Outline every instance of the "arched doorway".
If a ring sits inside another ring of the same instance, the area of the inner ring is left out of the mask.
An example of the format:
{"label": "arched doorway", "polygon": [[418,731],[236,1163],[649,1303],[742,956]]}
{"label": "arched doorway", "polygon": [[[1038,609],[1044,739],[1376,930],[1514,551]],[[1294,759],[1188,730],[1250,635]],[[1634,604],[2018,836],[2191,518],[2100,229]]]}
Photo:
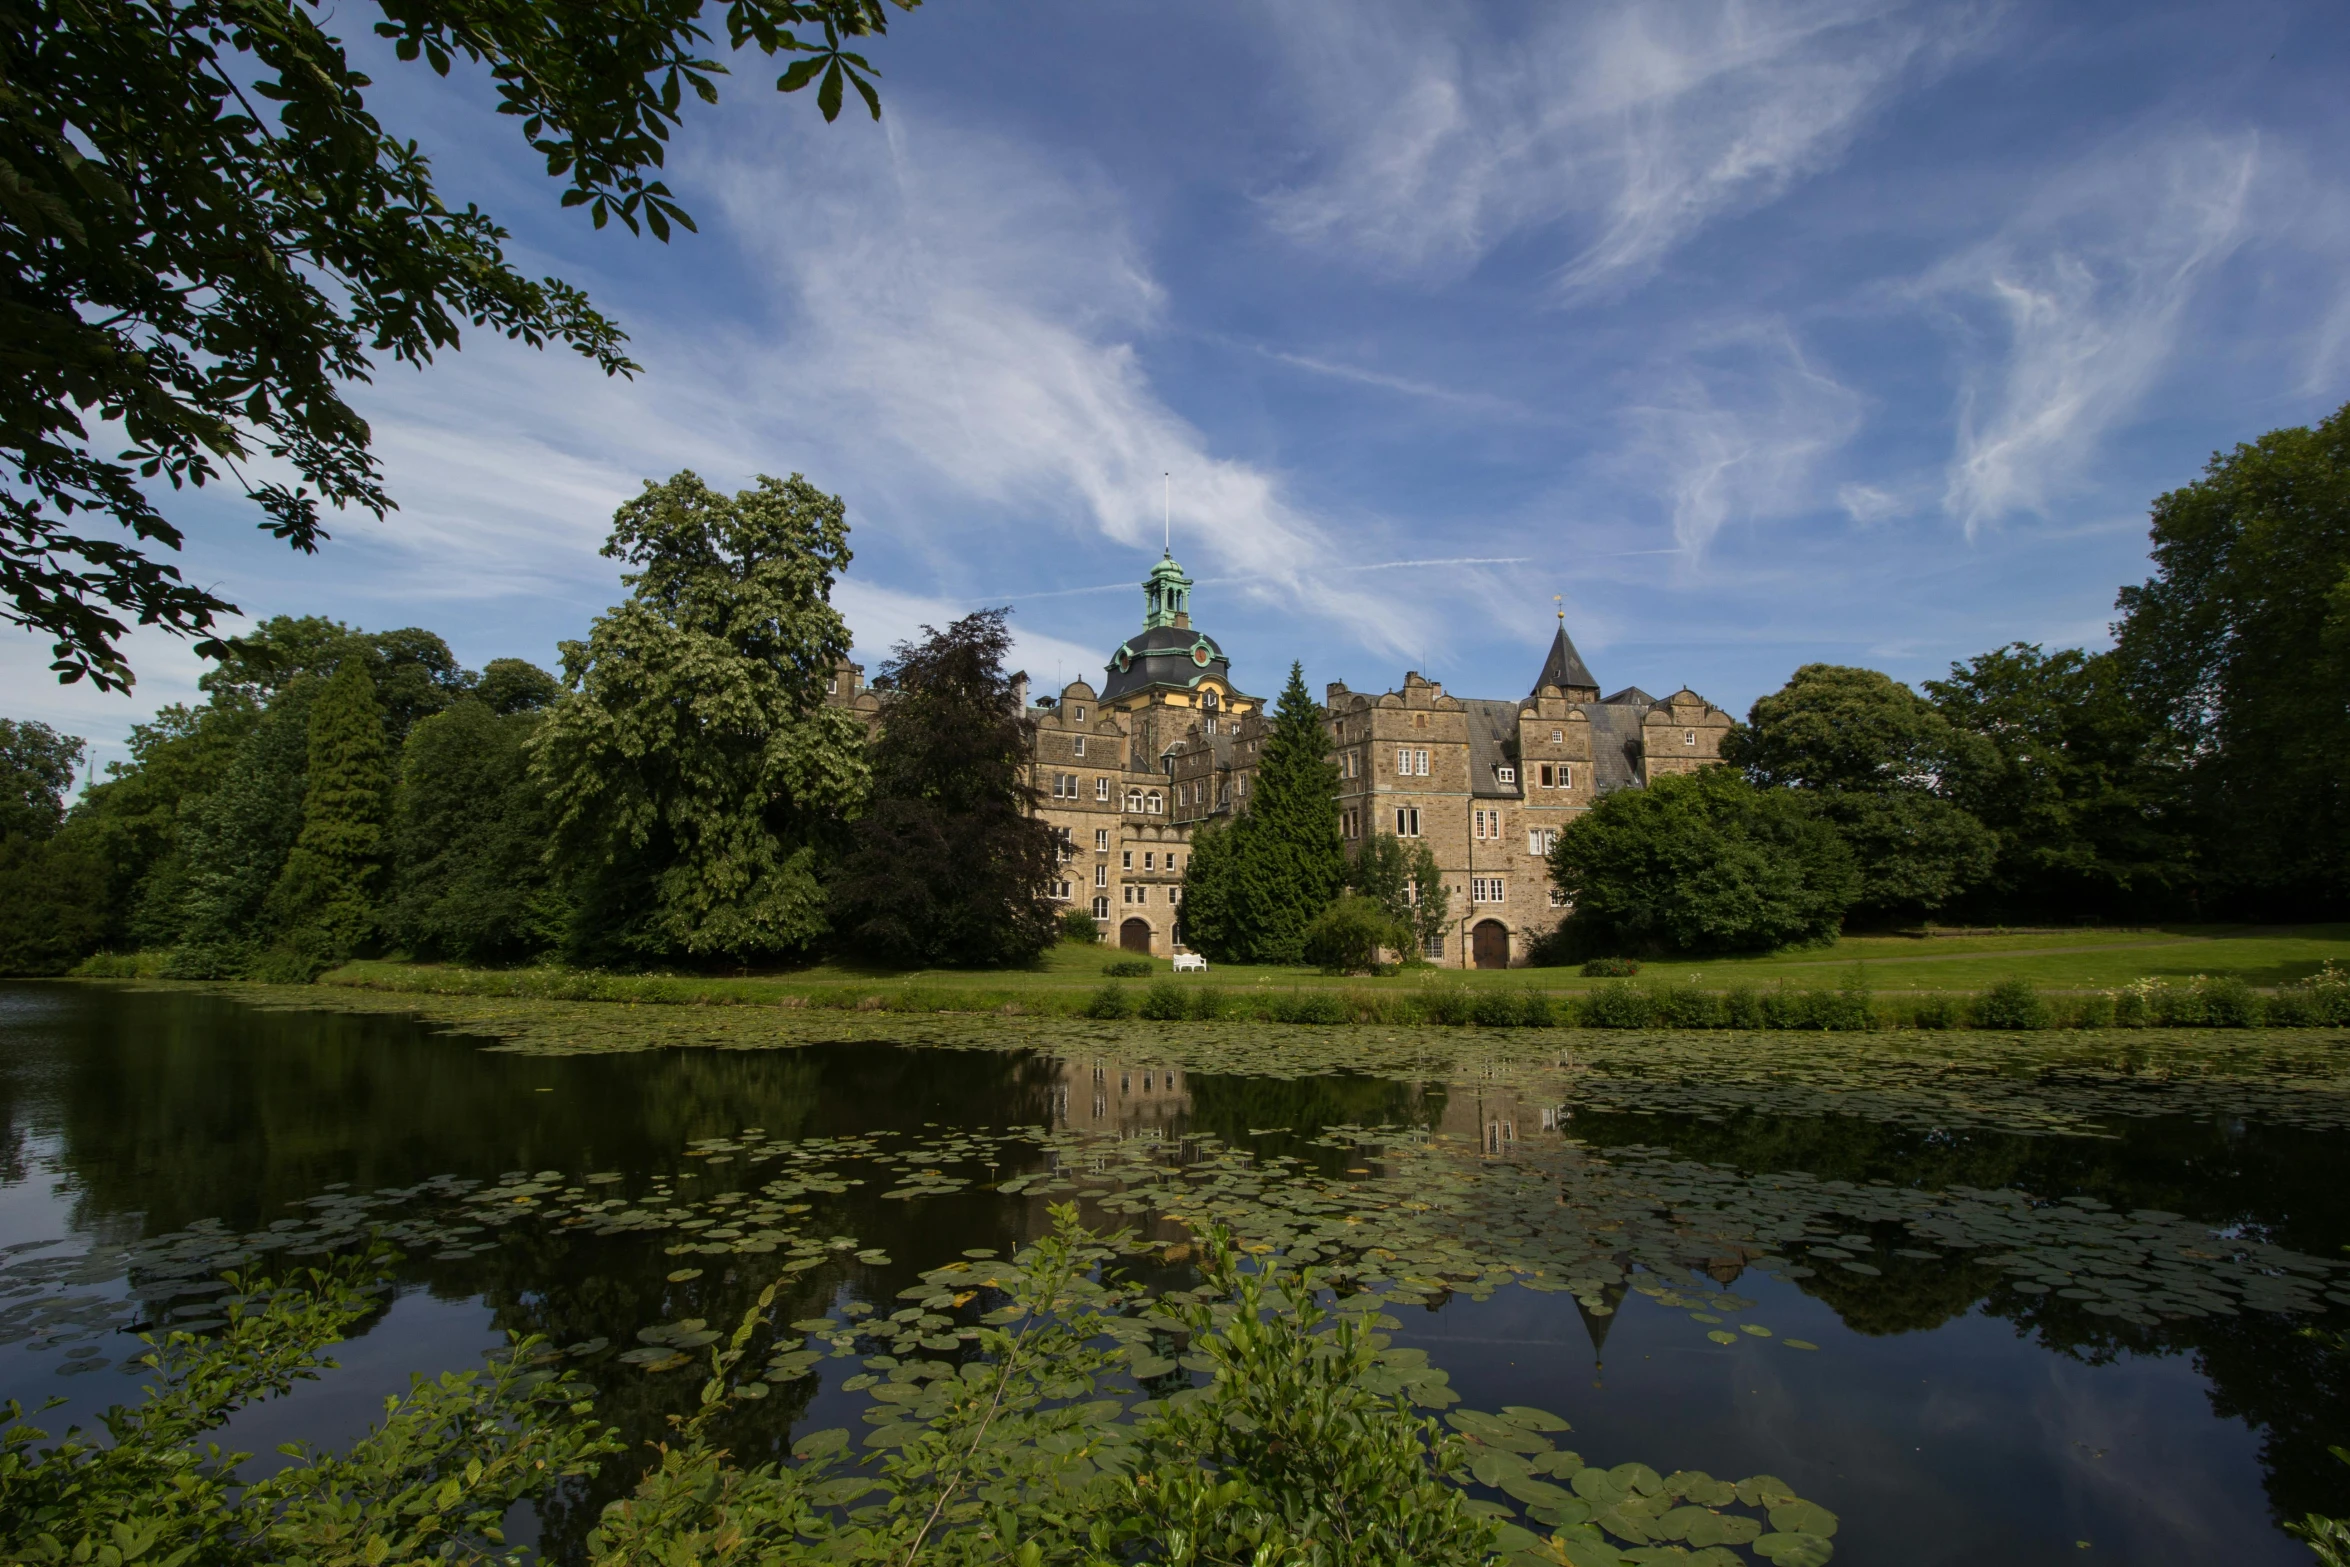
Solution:
{"label": "arched doorway", "polygon": [[1510,959],[1509,938],[1506,926],[1499,921],[1488,919],[1477,924],[1471,932],[1473,965],[1478,968],[1508,968]]}
{"label": "arched doorway", "polygon": [[1121,926],[1119,943],[1122,949],[1148,954],[1152,949],[1152,929],[1148,922],[1139,918],[1128,918]]}

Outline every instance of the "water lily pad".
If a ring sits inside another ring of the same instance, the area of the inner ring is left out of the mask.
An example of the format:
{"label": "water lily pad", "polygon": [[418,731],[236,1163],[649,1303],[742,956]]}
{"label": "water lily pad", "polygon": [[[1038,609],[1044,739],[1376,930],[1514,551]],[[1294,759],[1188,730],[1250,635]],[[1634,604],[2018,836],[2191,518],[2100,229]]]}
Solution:
{"label": "water lily pad", "polygon": [[1817,1350],[1818,1344],[1799,1338],[1783,1337],[1778,1341],[1786,1347],[1793,1349],[1807,1351]]}
{"label": "water lily pad", "polygon": [[1798,1533],[1829,1537],[1836,1533],[1838,1521],[1836,1514],[1808,1500],[1794,1499],[1769,1507],[1769,1516],[1773,1529],[1786,1533]]}
{"label": "water lily pad", "polygon": [[1719,1328],[1707,1332],[1706,1337],[1711,1341],[1724,1345],[1732,1345],[1738,1342],[1738,1335]]}
{"label": "water lily pad", "polygon": [[1568,1422],[1549,1411],[1529,1406],[1503,1406],[1499,1413],[1505,1422],[1528,1431],[1551,1433],[1568,1431],[1572,1429]]}
{"label": "water lily pad", "polygon": [[703,1276],[704,1270],[695,1266],[671,1271],[666,1276],[667,1281],[673,1283],[686,1282]]}
{"label": "water lily pad", "polygon": [[1834,1547],[1828,1539],[1814,1534],[1766,1533],[1752,1542],[1750,1548],[1757,1556],[1773,1563],[1775,1567],[1824,1567],[1834,1556]]}

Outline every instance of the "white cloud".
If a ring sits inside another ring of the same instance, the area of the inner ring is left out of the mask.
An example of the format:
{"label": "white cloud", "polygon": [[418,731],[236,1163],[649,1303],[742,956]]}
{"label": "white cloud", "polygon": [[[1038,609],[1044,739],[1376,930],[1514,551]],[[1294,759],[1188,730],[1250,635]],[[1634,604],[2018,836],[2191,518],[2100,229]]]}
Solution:
{"label": "white cloud", "polygon": [[[993,607],[1001,601],[957,600],[906,593],[851,578],[837,584],[832,600],[852,628],[857,659],[873,674],[897,643],[919,641],[925,626],[940,627],[977,609]],[[1008,623],[1012,635],[1011,666],[1028,672],[1035,692],[1056,691],[1056,671],[1063,682],[1081,678],[1098,685],[1103,676],[1104,652],[1045,634],[1025,622],[1016,605]]]}
{"label": "white cloud", "polygon": [[1971,532],[2016,510],[2045,512],[2053,498],[2081,483],[2084,461],[2102,435],[2128,418],[2170,363],[2196,290],[2248,235],[2247,209],[2261,162],[2256,137],[2184,131],[2151,145],[2138,135],[2062,172],[1997,237],[1943,264],[1921,283],[1919,292],[1956,313],[1969,357],[1942,505]]}
{"label": "white cloud", "polygon": [[1820,461],[1850,439],[1860,424],[1860,398],[1807,360],[1790,330],[1782,322],[1758,321],[1722,331],[1686,346],[1656,379],[1662,391],[1625,412],[1631,439],[1621,461],[1625,474],[1665,502],[1679,553],[1696,559],[1725,524],[1793,515],[1816,505]]}
{"label": "white cloud", "polygon": [[1328,1],[1277,9],[1300,73],[1319,151],[1306,178],[1268,197],[1275,224],[1295,237],[1369,255],[1408,272],[1458,273],[1517,232],[1567,220],[1572,249],[1562,256],[1561,285],[1574,292],[1644,276],[1670,251],[1718,217],[1759,207],[1839,159],[1871,117],[1907,79],[1943,65],[1984,36],[1981,10],[1968,5],[1914,7],[1880,0],[1798,0],[1780,5],[1711,0],[1536,8],[1531,26],[1505,37],[1479,8]]}
{"label": "white cloud", "polygon": [[[149,719],[157,708],[177,702],[200,703],[207,699],[197,688],[197,680],[211,665],[194,654],[190,642],[152,626],[133,626],[120,645],[138,677],[131,694],[102,692],[86,681],[63,686],[50,671],[50,639],[15,627],[0,628],[0,688],[9,693],[3,717],[35,721],[91,742],[82,781],[103,777],[104,763],[129,759],[127,740],[131,726]],[[220,627],[231,634],[247,628],[247,620],[222,620]]]}

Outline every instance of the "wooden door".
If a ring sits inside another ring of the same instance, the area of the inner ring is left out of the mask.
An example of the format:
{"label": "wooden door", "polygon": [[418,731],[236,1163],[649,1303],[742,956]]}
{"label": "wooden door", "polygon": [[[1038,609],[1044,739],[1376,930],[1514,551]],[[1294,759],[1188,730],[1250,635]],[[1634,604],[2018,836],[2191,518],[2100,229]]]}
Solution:
{"label": "wooden door", "polygon": [[1123,949],[1148,954],[1152,949],[1152,931],[1149,923],[1139,918],[1129,918],[1122,925],[1120,935],[1120,945]]}
{"label": "wooden door", "polygon": [[1510,959],[1508,930],[1500,921],[1486,920],[1476,925],[1472,932],[1472,959],[1476,968],[1508,968]]}

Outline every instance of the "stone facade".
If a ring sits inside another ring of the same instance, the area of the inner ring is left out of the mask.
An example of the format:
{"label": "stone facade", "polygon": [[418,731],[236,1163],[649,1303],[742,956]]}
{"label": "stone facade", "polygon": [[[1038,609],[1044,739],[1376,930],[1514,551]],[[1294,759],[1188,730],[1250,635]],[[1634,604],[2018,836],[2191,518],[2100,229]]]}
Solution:
{"label": "stone facade", "polygon": [[[1558,829],[1610,791],[1715,763],[1732,718],[1686,687],[1661,700],[1633,687],[1604,698],[1566,632],[1563,619],[1529,696],[1514,701],[1455,697],[1414,670],[1398,689],[1372,695],[1330,684],[1323,707],[1338,780],[1342,840],[1350,858],[1379,830],[1429,846],[1443,872],[1454,920],[1426,957],[1447,967],[1522,965],[1532,944],[1567,912],[1548,881],[1546,855]],[[1190,581],[1167,555],[1145,580],[1145,628],[1113,653],[1101,688],[1079,680],[1025,708],[1037,729],[1032,778],[1039,815],[1060,834],[1066,874],[1054,890],[1060,902],[1090,911],[1108,943],[1164,956],[1179,950],[1181,881],[1192,835],[1200,824],[1245,808],[1268,725],[1264,701],[1237,689],[1220,646],[1190,625]],[[843,665],[831,699],[870,714],[879,707],[855,666]]]}

